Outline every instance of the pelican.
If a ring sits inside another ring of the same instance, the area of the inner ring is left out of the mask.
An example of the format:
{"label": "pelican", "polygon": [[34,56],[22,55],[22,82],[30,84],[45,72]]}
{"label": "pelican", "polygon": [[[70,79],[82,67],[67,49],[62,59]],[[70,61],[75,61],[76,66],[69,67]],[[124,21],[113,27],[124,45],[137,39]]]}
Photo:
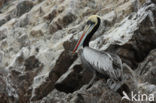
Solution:
{"label": "pelican", "polygon": [[[93,15],[89,17],[85,27],[84,30],[84,31],[81,37],[77,43],[73,51],[74,54],[81,46],[82,48],[82,50],[80,54],[81,61],[83,65],[85,68],[89,68],[93,73],[93,76],[89,83],[88,87],[90,87],[93,83],[95,79],[97,74],[101,74],[105,77],[107,77],[107,84],[112,86],[112,82],[117,81],[119,81],[120,82],[122,78],[122,62],[119,56],[115,54],[108,52],[103,51],[99,51],[90,47],[89,48],[89,43],[93,35],[98,29],[100,25],[101,21],[100,17],[97,15]],[[115,85],[114,87],[111,88],[115,88]]]}

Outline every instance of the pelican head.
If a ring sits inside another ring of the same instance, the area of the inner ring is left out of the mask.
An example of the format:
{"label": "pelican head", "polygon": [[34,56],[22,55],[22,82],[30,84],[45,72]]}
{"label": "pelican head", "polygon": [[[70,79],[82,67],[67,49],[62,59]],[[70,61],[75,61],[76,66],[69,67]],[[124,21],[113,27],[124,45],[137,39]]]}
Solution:
{"label": "pelican head", "polygon": [[101,20],[99,16],[97,15],[93,15],[89,17],[85,27],[82,35],[75,47],[73,51],[74,54],[83,44],[83,47],[88,46],[89,46],[89,42],[94,33],[96,32],[99,27]]}

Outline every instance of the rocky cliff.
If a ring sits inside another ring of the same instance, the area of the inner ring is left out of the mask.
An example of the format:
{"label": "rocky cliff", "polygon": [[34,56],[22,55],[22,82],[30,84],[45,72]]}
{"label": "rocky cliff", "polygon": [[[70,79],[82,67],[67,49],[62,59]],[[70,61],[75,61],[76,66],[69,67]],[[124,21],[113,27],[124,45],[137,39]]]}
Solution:
{"label": "rocky cliff", "polygon": [[1,0],[0,3],[0,102],[3,103],[121,103],[139,103],[135,101],[127,100],[121,101],[122,95],[120,91],[115,92],[107,87],[105,78],[98,78],[94,84],[89,89],[85,89],[86,85],[92,77],[92,73],[87,71],[82,74],[79,73],[83,70],[77,54],[73,55],[72,52],[76,42],[81,35],[87,19],[90,15],[96,14],[100,16],[102,21],[100,27],[94,36],[90,44],[91,47],[102,51],[107,50],[112,51],[118,54],[124,63],[126,63],[129,67],[124,67],[124,72],[127,76],[126,86],[130,90],[126,93],[130,96],[131,91],[137,93],[150,95],[154,93],[155,101],[141,101],[141,103],[155,103],[156,99],[156,47],[156,0]]}

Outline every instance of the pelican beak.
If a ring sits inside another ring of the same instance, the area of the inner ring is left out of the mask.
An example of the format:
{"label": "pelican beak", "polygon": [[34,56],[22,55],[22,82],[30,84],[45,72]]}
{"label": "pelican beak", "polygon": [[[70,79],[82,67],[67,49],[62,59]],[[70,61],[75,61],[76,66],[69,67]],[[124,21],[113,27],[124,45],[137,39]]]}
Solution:
{"label": "pelican beak", "polygon": [[94,24],[87,24],[85,27],[84,31],[81,37],[77,43],[73,51],[74,54],[82,45],[87,36],[92,30],[94,26]]}

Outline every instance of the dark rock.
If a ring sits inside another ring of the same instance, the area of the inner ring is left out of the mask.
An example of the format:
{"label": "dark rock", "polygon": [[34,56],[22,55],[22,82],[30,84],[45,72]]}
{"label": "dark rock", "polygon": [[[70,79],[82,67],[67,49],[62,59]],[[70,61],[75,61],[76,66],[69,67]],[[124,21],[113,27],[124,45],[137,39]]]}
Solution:
{"label": "dark rock", "polygon": [[44,15],[44,19],[52,21],[57,15],[58,11],[57,12],[57,7],[54,6],[50,13],[45,16]]}
{"label": "dark rock", "polygon": [[33,70],[31,69],[38,68],[40,65],[40,63],[38,59],[37,60],[35,56],[33,56],[29,57],[28,59],[26,59],[24,64],[26,72],[28,70]]}
{"label": "dark rock", "polygon": [[12,70],[11,73],[13,77],[18,77],[21,73],[15,70]]}
{"label": "dark rock", "polygon": [[6,19],[0,19],[0,26],[1,26],[6,23]]}
{"label": "dark rock", "polygon": [[62,29],[62,26],[56,21],[52,21],[50,24],[49,29],[51,34],[52,33],[53,33],[57,31],[58,30]]}
{"label": "dark rock", "polygon": [[6,38],[7,37],[6,32],[7,34],[7,30],[5,29],[1,30],[0,31],[0,40],[2,40]]}
{"label": "dark rock", "polygon": [[32,30],[30,33],[31,36],[34,37],[40,37],[44,35],[43,31],[39,29],[40,30]]}
{"label": "dark rock", "polygon": [[55,6],[51,9],[50,13],[46,14],[44,17],[44,19],[52,21],[52,20],[65,10],[65,7],[61,5],[62,6]]}
{"label": "dark rock", "polygon": [[32,1],[29,1],[25,0],[23,1],[22,1],[17,5],[16,10],[17,10],[16,13],[17,17],[19,17],[25,13],[29,11],[30,11],[33,6],[34,5]]}
{"label": "dark rock", "polygon": [[57,60],[55,65],[52,69],[49,74],[49,77],[46,78],[46,82],[45,80],[39,87],[35,88],[34,92],[34,96],[30,99],[33,101],[34,101],[38,100],[42,98],[52,91],[54,89],[54,85],[55,83],[63,73],[65,73],[76,58],[76,55],[73,56],[70,51],[64,50],[66,51],[63,51]]}
{"label": "dark rock", "polygon": [[71,69],[70,69],[59,78],[55,84],[55,88],[60,91],[62,91],[68,93],[73,92],[79,88],[81,87],[79,86],[82,78],[83,77],[79,74],[82,69],[80,65],[76,65]]}
{"label": "dark rock", "polygon": [[49,78],[54,79],[52,78],[51,78],[54,72],[59,78],[64,72],[66,72],[75,59],[76,59],[77,55],[72,55],[71,51],[64,50],[66,51],[62,52],[62,54],[61,54],[56,62],[56,64],[52,70],[51,71],[49,75]]}
{"label": "dark rock", "polygon": [[50,23],[49,29],[50,33],[52,33],[56,32],[56,31],[61,29],[65,27],[71,23],[76,19],[76,17],[73,13],[69,12],[65,12],[65,13],[61,15],[55,19]]}
{"label": "dark rock", "polygon": [[68,11],[66,15],[64,15],[64,17],[62,19],[62,23],[64,27],[73,22],[76,18],[76,17],[73,13],[69,12]]}
{"label": "dark rock", "polygon": [[65,41],[63,44],[64,49],[66,50],[73,51],[75,46],[77,42],[76,40],[71,40],[69,41]]}

